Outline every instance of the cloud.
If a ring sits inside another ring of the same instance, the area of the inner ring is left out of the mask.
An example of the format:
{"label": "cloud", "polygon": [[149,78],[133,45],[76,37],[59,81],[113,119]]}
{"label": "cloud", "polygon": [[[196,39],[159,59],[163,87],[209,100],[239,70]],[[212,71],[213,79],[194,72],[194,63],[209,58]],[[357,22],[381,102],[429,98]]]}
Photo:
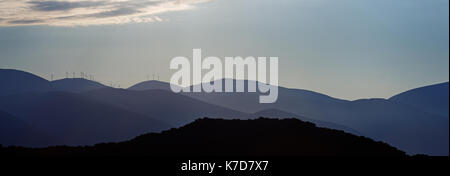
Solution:
{"label": "cloud", "polygon": [[41,11],[60,11],[69,10],[77,8],[83,8],[100,6],[105,4],[105,1],[81,1],[77,2],[63,1],[30,1],[29,4],[31,4],[31,9]]}
{"label": "cloud", "polygon": [[40,23],[44,21],[41,20],[11,20],[13,21],[8,21],[8,23],[13,24],[27,24]]}
{"label": "cloud", "polygon": [[0,26],[44,25],[57,26],[74,26],[97,25],[112,24],[135,23],[147,22],[164,21],[156,15],[172,11],[178,11],[189,10],[195,7],[197,4],[207,2],[212,0],[89,0],[91,1],[83,0],[0,0]]}
{"label": "cloud", "polygon": [[140,13],[140,11],[132,8],[121,8],[114,10],[110,11],[100,12],[99,13],[91,14],[87,15],[87,17],[104,18],[111,17],[122,16],[136,14]]}

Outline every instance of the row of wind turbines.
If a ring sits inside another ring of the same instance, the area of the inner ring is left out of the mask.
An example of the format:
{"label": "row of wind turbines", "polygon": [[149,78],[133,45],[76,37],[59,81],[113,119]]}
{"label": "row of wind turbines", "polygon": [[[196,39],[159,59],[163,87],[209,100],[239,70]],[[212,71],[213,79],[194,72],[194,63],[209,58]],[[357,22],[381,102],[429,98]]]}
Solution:
{"label": "row of wind turbines", "polygon": [[[90,74],[88,74],[84,72],[80,72],[79,76],[78,78],[76,72],[72,72],[72,75],[68,72],[65,72],[65,79],[74,79],[79,78],[88,80],[101,83],[103,82],[96,80],[94,76]],[[110,80],[109,85],[110,87],[121,88],[120,84],[116,84],[111,81]],[[158,82],[160,78],[159,75],[152,74],[152,80],[158,80]],[[50,80],[53,81],[56,79],[55,74],[52,73],[50,76]],[[146,77],[148,82],[149,80],[150,82],[150,76],[148,75]],[[155,79],[155,75],[156,77],[158,79]],[[104,82],[108,84],[106,81]],[[72,77],[70,77],[71,75]]]}

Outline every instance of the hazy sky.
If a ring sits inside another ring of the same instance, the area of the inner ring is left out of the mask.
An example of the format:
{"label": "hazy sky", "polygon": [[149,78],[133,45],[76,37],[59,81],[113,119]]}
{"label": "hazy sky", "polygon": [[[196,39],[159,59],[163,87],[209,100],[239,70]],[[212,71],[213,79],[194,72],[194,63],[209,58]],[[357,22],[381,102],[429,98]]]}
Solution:
{"label": "hazy sky", "polygon": [[58,78],[64,78],[66,72],[83,72],[94,75],[96,79],[106,84],[113,82],[125,88],[146,79],[147,75],[160,75],[161,80],[168,81],[174,71],[169,70],[169,61],[175,56],[185,56],[192,58],[192,48],[201,48],[205,56],[279,56],[280,86],[312,90],[338,98],[351,99],[379,97],[386,98],[408,89],[449,80],[449,0],[265,0],[108,0],[86,1],[79,0],[47,1],[0,0],[0,68],[10,68],[28,71],[48,79],[52,73]]}

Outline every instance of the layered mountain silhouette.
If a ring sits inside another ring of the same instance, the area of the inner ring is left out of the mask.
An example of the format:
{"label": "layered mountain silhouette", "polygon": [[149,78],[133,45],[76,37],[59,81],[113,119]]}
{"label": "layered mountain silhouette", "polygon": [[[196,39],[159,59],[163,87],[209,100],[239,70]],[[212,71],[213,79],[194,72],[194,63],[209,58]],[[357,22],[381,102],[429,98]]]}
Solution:
{"label": "layered mountain silhouette", "polygon": [[[318,126],[342,130],[355,134],[359,134],[357,131],[343,125],[321,121],[305,117],[295,114],[286,112],[276,109],[269,108],[267,109],[261,108],[261,111],[255,112],[248,111],[247,114],[242,113],[238,114],[234,113],[235,117],[239,117],[252,118],[266,116],[266,117],[283,118],[291,118],[295,117],[305,121],[312,122],[318,125]],[[215,96],[222,96],[220,101],[224,101],[222,99],[230,98],[229,103],[235,103],[235,96],[240,96],[244,97],[239,99],[247,103],[240,103],[240,105],[255,105],[254,101],[258,99],[254,93],[244,93],[222,94],[212,94],[214,96],[209,96],[210,94],[196,93],[182,93],[183,95],[203,101],[209,103],[215,101]],[[139,83],[128,88],[128,90],[140,90],[138,91],[160,90],[171,91],[171,86],[169,83],[158,81],[152,80]],[[204,113],[204,116],[208,116],[213,117],[217,116],[217,112],[209,115]],[[264,104],[258,104],[257,107],[264,107]],[[223,105],[223,103],[219,103],[218,105]],[[245,107],[240,110],[244,111]]]}
{"label": "layered mountain silhouette", "polygon": [[401,157],[406,156],[405,153],[385,143],[377,142],[364,137],[360,137],[340,131],[316,127],[314,124],[296,119],[284,119],[284,120],[260,118],[255,120],[232,120],[212,119],[204,118],[177,129],[173,129],[159,133],[151,133],[143,135],[129,141],[117,143],[100,144],[90,147],[54,147],[39,149],[15,148],[17,147],[3,148],[0,151],[4,155],[22,155],[27,156],[34,155],[57,156],[69,156],[73,155],[78,156],[396,156]]}
{"label": "layered mountain silhouette", "polygon": [[[74,145],[83,145],[92,144],[109,141],[120,141],[128,139],[147,132],[155,131],[155,132],[170,128],[170,126],[153,118],[106,104],[84,97],[78,94],[65,92],[49,92],[47,93],[30,93],[5,96],[0,99],[0,108],[13,115],[27,123],[31,125],[35,128],[57,139],[57,144]],[[13,137],[19,131],[9,133]],[[48,144],[53,146],[54,142]]]}
{"label": "layered mountain silhouette", "polygon": [[[54,81],[48,81],[32,74],[16,70],[8,70],[0,69],[0,112],[0,119],[11,126],[2,125],[2,135],[12,137],[7,140],[3,137],[0,143],[4,145],[26,145],[19,140],[15,141],[10,139],[27,139],[20,134],[38,134],[36,139],[43,139],[36,142],[30,142],[31,146],[41,146],[45,144],[87,145],[101,142],[122,141],[147,132],[166,130],[172,127],[178,127],[191,122],[200,117],[217,117],[229,119],[253,119],[261,116],[279,118],[296,118],[315,123],[321,127],[332,128],[386,142],[411,154],[448,155],[449,150],[448,83],[434,85],[405,92],[389,99],[366,99],[351,101],[338,99],[322,94],[306,90],[292,89],[279,87],[279,97],[277,102],[273,104],[259,104],[259,93],[186,93],[176,94],[170,91],[170,84],[157,81],[149,81],[141,83],[128,89],[114,89],[95,82],[84,79],[66,79]],[[32,133],[26,131],[37,131]]]}
{"label": "layered mountain silhouette", "polygon": [[410,90],[394,96],[389,99],[389,100],[405,104],[434,114],[449,117],[449,82],[442,83],[423,87]]}
{"label": "layered mountain silhouette", "polygon": [[[373,139],[384,141],[411,154],[423,153],[433,155],[448,155],[449,141],[449,117],[428,112],[427,108],[412,106],[396,101],[389,99],[364,99],[352,101],[338,99],[322,94],[306,90],[294,89],[279,87],[279,91],[278,102],[271,104],[259,104],[259,93],[227,93],[223,92],[219,93],[182,93],[184,95],[212,104],[247,113],[263,112],[268,109],[275,109],[292,114],[297,115],[294,117],[306,117],[316,120],[333,124],[337,124],[350,128],[362,135],[367,136]],[[447,101],[448,90],[444,87],[437,92],[433,91],[429,91],[436,95],[442,95],[442,100]],[[254,81],[244,81],[246,86],[249,82],[254,84]],[[225,79],[223,79],[221,84],[225,85]],[[334,128],[336,127],[333,125],[325,127]],[[338,128],[348,132],[352,132],[342,128]],[[448,110],[448,106],[442,109]],[[283,115],[283,112],[277,116]],[[271,116],[277,115],[272,113]]]}
{"label": "layered mountain silhouette", "polygon": [[236,118],[250,118],[255,116],[226,108],[206,103],[186,96],[163,90],[155,89],[156,90],[134,91],[119,89],[106,88],[108,89],[101,89],[87,92],[83,94],[87,97],[97,100],[97,101],[109,104],[134,112],[154,117],[159,120],[167,123],[173,126],[181,126],[191,122],[200,117],[207,116],[213,117]]}

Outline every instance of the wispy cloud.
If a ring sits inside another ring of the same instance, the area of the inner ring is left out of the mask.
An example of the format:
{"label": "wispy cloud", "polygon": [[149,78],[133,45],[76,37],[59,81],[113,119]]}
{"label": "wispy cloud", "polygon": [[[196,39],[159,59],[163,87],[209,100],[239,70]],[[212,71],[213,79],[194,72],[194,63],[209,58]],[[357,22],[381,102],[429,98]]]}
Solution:
{"label": "wispy cloud", "polygon": [[211,1],[209,0],[89,0],[91,1],[83,0],[0,0],[0,26],[42,25],[61,26],[94,25],[112,24],[135,23],[145,22],[162,21],[162,19],[156,15],[166,12],[188,10],[194,8],[196,4]]}
{"label": "wispy cloud", "polygon": [[105,5],[105,1],[80,1],[76,2],[66,1],[30,1],[29,4],[31,4],[31,8],[34,10],[43,11],[54,11],[69,10],[77,8],[82,8],[95,7],[103,5]]}

